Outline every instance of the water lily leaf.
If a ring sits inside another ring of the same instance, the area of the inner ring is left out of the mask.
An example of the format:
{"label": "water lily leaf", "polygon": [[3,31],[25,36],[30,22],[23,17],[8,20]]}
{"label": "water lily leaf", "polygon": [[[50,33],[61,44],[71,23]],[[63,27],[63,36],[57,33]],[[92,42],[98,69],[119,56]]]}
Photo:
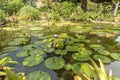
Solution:
{"label": "water lily leaf", "polygon": [[87,54],[74,53],[73,55],[72,53],[72,57],[74,60],[81,61],[89,61],[90,60],[90,56]]}
{"label": "water lily leaf", "polygon": [[23,50],[29,51],[37,48],[36,47],[35,45],[25,45],[24,47],[23,45]]}
{"label": "water lily leaf", "polygon": [[78,35],[77,38],[81,40],[85,40],[87,37],[83,35]]}
{"label": "water lily leaf", "polygon": [[83,55],[84,54],[91,55],[93,53],[91,51],[86,49],[87,48],[80,48],[79,53]]}
{"label": "water lily leaf", "polygon": [[65,50],[56,50],[55,53],[59,55],[66,55],[67,53],[67,51]]}
{"label": "water lily leaf", "polygon": [[78,51],[79,47],[80,46],[66,46],[65,50],[66,48],[66,52],[67,51],[71,52]]}
{"label": "water lily leaf", "polygon": [[68,70],[72,69],[72,65],[68,63],[63,67],[67,70]]}
{"label": "water lily leaf", "polygon": [[34,41],[34,45],[40,45],[41,46],[45,44],[43,41],[36,41],[35,43]]}
{"label": "water lily leaf", "polygon": [[106,50],[99,50],[98,53],[104,55],[110,55],[110,52]]}
{"label": "water lily leaf", "polygon": [[27,80],[51,80],[51,77],[49,73],[41,71],[36,71],[29,73],[27,76]]}
{"label": "water lily leaf", "polygon": [[24,59],[23,64],[25,66],[32,66],[40,64],[43,60],[44,60],[42,56],[38,55],[33,55]]}
{"label": "water lily leaf", "polygon": [[28,52],[26,51],[22,51],[18,53],[15,55],[18,57],[24,57],[28,56]]}
{"label": "water lily leaf", "polygon": [[96,44],[91,45],[89,46],[95,50],[95,51],[104,50],[106,48],[104,46]]}
{"label": "water lily leaf", "polygon": [[111,61],[108,57],[101,55],[94,55],[94,59],[96,60],[100,60],[99,59],[104,63],[110,63]]}
{"label": "water lily leaf", "polygon": [[62,58],[56,57],[52,57],[45,60],[45,66],[50,69],[57,70],[63,68],[65,64],[65,62]]}
{"label": "water lily leaf", "polygon": [[30,55],[34,55],[38,54],[41,55],[45,53],[44,50],[43,50],[33,49],[35,50],[30,50],[29,53]]}
{"label": "water lily leaf", "polygon": [[111,53],[110,55],[113,59],[120,60],[120,54],[118,53]]}
{"label": "water lily leaf", "polygon": [[15,39],[11,42],[8,43],[8,45],[12,46],[16,46],[20,45],[25,44],[28,42],[28,39],[24,38],[17,38]]}
{"label": "water lily leaf", "polygon": [[55,50],[56,49],[49,47],[48,49],[47,46],[44,50],[45,52],[50,53],[54,52]]}
{"label": "water lily leaf", "polygon": [[81,67],[82,63],[80,62],[76,62],[78,63],[74,63],[72,69],[74,72],[77,72],[81,70]]}
{"label": "water lily leaf", "polygon": [[6,53],[7,52],[12,52],[16,51],[19,47],[15,46],[9,46],[11,47],[6,47],[2,49],[2,52]]}

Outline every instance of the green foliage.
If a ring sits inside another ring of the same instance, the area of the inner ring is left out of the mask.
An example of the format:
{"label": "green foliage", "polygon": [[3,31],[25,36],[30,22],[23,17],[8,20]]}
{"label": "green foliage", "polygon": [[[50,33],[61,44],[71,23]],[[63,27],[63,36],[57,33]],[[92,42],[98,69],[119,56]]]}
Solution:
{"label": "green foliage", "polygon": [[50,69],[57,70],[58,70],[64,67],[65,63],[65,62],[62,58],[56,57],[52,57],[45,60],[45,66]]}
{"label": "green foliage", "polygon": [[2,9],[9,13],[10,14],[12,14],[18,12],[21,8],[21,6],[22,8],[24,4],[23,4],[22,0],[10,0],[8,1],[4,1],[2,5]]}
{"label": "green foliage", "polygon": [[5,19],[7,16],[7,15],[4,10],[1,10],[0,8],[0,23],[2,23]]}
{"label": "green foliage", "polygon": [[29,21],[33,20],[37,20],[40,19],[39,15],[40,17],[40,13],[39,10],[38,10],[35,8],[31,6],[27,5],[27,6],[22,7],[19,12],[19,17],[20,15],[21,19],[26,20],[31,20]]}
{"label": "green foliage", "polygon": [[28,41],[28,39],[24,38],[17,38],[15,39],[11,42],[8,43],[9,46],[14,46],[23,45],[27,43]]}
{"label": "green foliage", "polygon": [[27,80],[51,80],[51,75],[50,77],[49,73],[41,71],[36,71],[29,73],[27,76]]}
{"label": "green foliage", "polygon": [[94,55],[94,59],[97,60],[101,59],[103,63],[110,63],[111,62],[110,58],[109,58],[106,56],[98,55]]}
{"label": "green foliage", "polygon": [[18,74],[16,75],[15,73],[10,70],[6,70],[6,75],[7,79],[5,80],[26,80],[26,77],[24,75],[20,76]]}
{"label": "green foliage", "polygon": [[110,55],[113,59],[118,60],[120,60],[120,54],[118,53],[111,53]]}
{"label": "green foliage", "polygon": [[33,55],[24,59],[23,64],[25,66],[34,66],[39,64],[44,60],[42,56],[38,55]]}

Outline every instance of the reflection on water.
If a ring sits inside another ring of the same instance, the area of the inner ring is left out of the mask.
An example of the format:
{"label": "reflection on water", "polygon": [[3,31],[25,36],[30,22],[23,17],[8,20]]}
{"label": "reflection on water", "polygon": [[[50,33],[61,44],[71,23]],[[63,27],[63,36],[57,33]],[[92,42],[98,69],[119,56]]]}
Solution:
{"label": "reflection on water", "polygon": [[120,61],[117,61],[113,62],[106,66],[107,73],[108,72],[109,72],[111,68],[114,76],[115,74],[116,77],[120,77]]}

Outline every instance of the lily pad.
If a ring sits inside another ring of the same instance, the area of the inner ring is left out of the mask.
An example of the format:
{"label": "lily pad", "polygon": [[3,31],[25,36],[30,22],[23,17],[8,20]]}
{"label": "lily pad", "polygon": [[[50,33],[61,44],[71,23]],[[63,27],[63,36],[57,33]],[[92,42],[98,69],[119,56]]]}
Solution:
{"label": "lily pad", "polygon": [[16,38],[18,39],[14,39],[14,41],[8,43],[8,45],[12,46],[16,46],[20,45],[25,44],[28,42],[28,39],[24,38]]}
{"label": "lily pad", "polygon": [[35,45],[25,45],[24,47],[23,45],[23,50],[29,51],[37,48],[36,47]]}
{"label": "lily pad", "polygon": [[36,71],[29,73],[27,76],[27,80],[51,80],[51,77],[49,73],[41,71]]}
{"label": "lily pad", "polygon": [[69,64],[67,64],[63,67],[67,70],[68,70],[72,69],[72,65],[68,63]]}
{"label": "lily pad", "polygon": [[95,51],[104,50],[106,48],[104,46],[96,44],[91,45],[89,46],[95,50]]}
{"label": "lily pad", "polygon": [[1,59],[8,56],[10,54],[8,53],[3,53],[1,54],[0,55],[0,59]]}
{"label": "lily pad", "polygon": [[118,53],[111,53],[110,55],[113,59],[118,60],[120,60],[120,54]]}
{"label": "lily pad", "polygon": [[44,60],[42,56],[38,55],[33,55],[24,59],[23,64],[25,66],[32,66],[40,64],[43,60]]}
{"label": "lily pad", "polygon": [[79,61],[89,61],[90,60],[90,56],[87,54],[74,53],[72,56],[73,59]]}
{"label": "lily pad", "polygon": [[45,53],[44,50],[40,49],[42,50],[35,49],[34,50],[30,50],[29,53],[30,55],[34,55],[38,54],[41,55]]}
{"label": "lily pad", "polygon": [[56,57],[52,57],[45,60],[45,66],[50,69],[57,70],[58,70],[64,67],[65,63],[65,62],[62,58]]}
{"label": "lily pad", "polygon": [[86,49],[87,48],[80,48],[79,53],[83,55],[84,54],[91,55],[93,53],[91,51]]}
{"label": "lily pad", "polygon": [[67,51],[71,52],[78,51],[79,47],[80,46],[66,46],[65,50],[66,48],[66,52]]}
{"label": "lily pad", "polygon": [[80,62],[76,62],[78,63],[74,63],[72,69],[74,72],[77,72],[81,70],[81,67],[82,63]]}
{"label": "lily pad", "polygon": [[67,53],[67,51],[65,50],[56,50],[55,53],[59,55],[66,55]]}
{"label": "lily pad", "polygon": [[6,53],[7,52],[12,52],[16,51],[19,47],[15,46],[9,46],[11,47],[6,47],[2,49],[2,52]]}
{"label": "lily pad", "polygon": [[105,63],[110,63],[111,61],[108,57],[101,55],[94,55],[94,59],[98,61],[100,58],[102,62]]}
{"label": "lily pad", "polygon": [[18,57],[24,57],[28,56],[28,52],[27,51],[23,51],[18,53],[15,55]]}
{"label": "lily pad", "polygon": [[50,48],[46,47],[44,50],[45,52],[50,53],[54,52],[56,50],[54,48],[48,47]]}
{"label": "lily pad", "polygon": [[106,50],[99,50],[98,53],[104,55],[110,55],[110,52]]}
{"label": "lily pad", "polygon": [[87,38],[86,36],[82,35],[78,35],[77,38],[81,40],[83,40]]}

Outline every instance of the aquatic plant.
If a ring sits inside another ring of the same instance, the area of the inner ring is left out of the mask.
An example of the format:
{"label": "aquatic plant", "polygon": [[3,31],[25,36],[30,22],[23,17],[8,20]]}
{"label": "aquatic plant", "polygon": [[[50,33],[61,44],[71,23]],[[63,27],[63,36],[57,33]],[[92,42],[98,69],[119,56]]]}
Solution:
{"label": "aquatic plant", "polygon": [[[45,66],[50,69],[57,70],[58,70],[64,67],[65,63],[65,62],[62,58],[58,57],[52,57],[45,60]],[[52,64],[52,65],[51,66],[51,64]]]}
{"label": "aquatic plant", "polygon": [[[91,75],[92,76],[87,76],[86,73],[81,72],[81,71],[75,73],[79,76],[75,76],[74,79],[75,80],[92,80],[90,79],[99,80],[114,80],[112,79],[113,77],[111,72],[110,70],[110,75],[108,76],[106,72],[106,70],[104,66],[104,65],[100,59],[99,58],[100,67],[98,66],[97,65],[93,60],[90,60],[92,64],[93,65],[87,64],[89,71],[90,69]],[[87,68],[86,67],[86,69],[87,69]]]}
{"label": "aquatic plant", "polygon": [[42,56],[38,55],[34,55],[30,56],[24,59],[23,64],[25,66],[34,66],[39,64],[44,60]]}
{"label": "aquatic plant", "polygon": [[27,76],[27,80],[51,80],[51,77],[49,73],[42,71],[36,71],[29,73]]}

